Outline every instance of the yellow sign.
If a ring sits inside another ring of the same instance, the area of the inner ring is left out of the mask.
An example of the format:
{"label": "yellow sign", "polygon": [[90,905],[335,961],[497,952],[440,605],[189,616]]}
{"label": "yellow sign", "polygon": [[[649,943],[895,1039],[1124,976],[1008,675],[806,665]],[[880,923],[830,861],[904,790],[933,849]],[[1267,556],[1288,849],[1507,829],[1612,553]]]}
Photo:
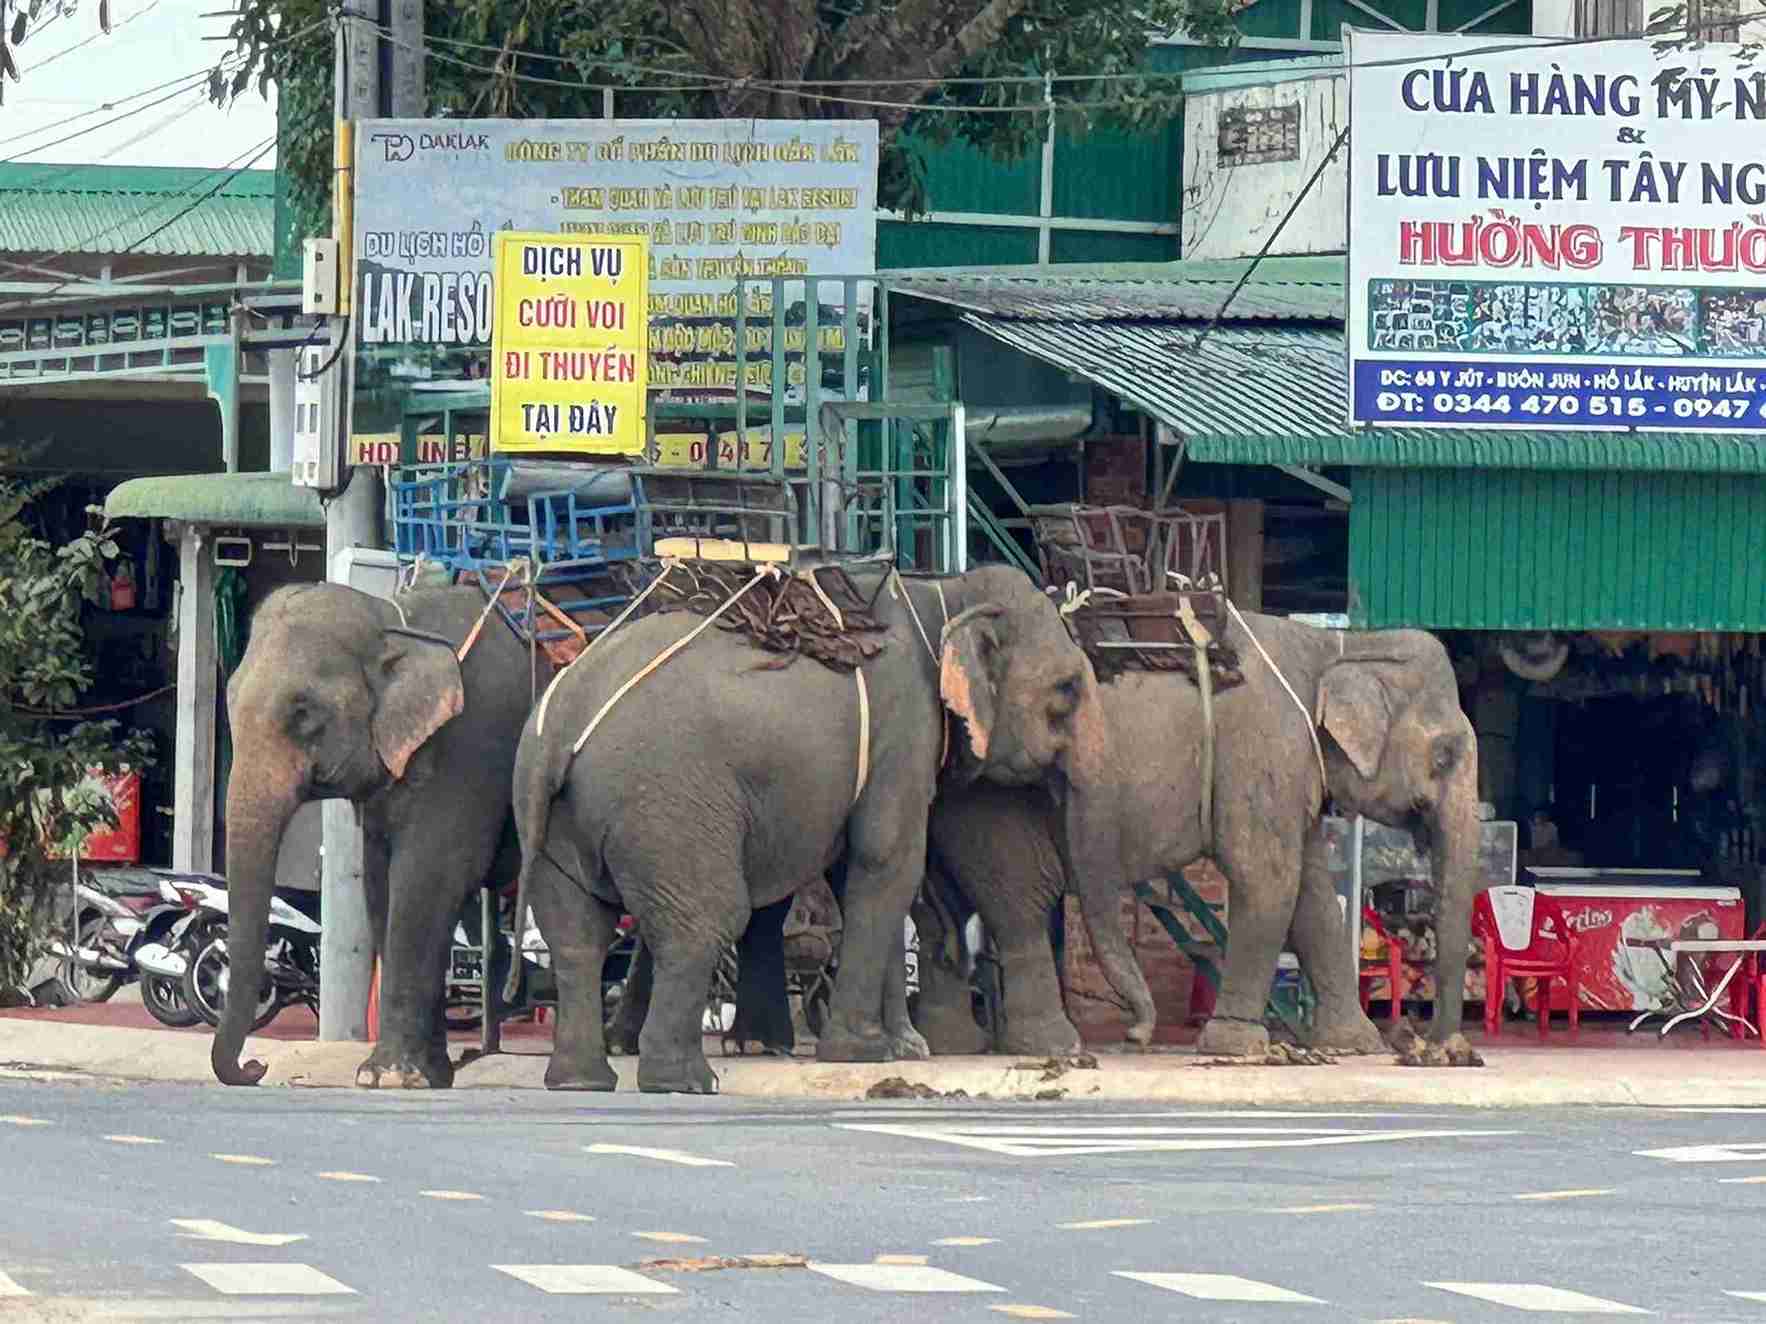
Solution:
{"label": "yellow sign", "polygon": [[[452,439],[439,434],[425,434],[415,437],[416,453],[408,462],[419,464],[456,463],[485,457],[485,440],[482,434],[457,433]],[[401,439],[398,433],[358,434],[351,437],[352,465],[387,466],[407,462],[401,454]]]}
{"label": "yellow sign", "polygon": [[494,242],[495,317],[492,350],[491,438],[493,451],[637,455],[644,451],[647,380],[647,240],[639,237],[500,232]]}
{"label": "yellow sign", "polygon": [[[740,466],[737,462],[738,432],[731,430],[719,434],[718,465],[720,469],[768,469],[771,465],[770,428],[749,428]],[[659,466],[703,468],[705,458],[706,435],[701,433],[657,433]],[[786,432],[784,469],[801,471],[807,467],[804,432]]]}

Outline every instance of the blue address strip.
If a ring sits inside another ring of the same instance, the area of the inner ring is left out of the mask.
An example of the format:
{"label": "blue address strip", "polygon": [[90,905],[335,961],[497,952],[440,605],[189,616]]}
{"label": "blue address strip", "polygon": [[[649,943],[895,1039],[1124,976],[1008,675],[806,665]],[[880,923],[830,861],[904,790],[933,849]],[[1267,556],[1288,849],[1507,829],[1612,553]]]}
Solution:
{"label": "blue address strip", "polygon": [[1403,360],[1358,361],[1354,367],[1353,419],[1360,423],[1466,424],[1523,428],[1630,427],[1706,430],[1766,428],[1766,364],[1759,368],[1641,365],[1620,363],[1517,365],[1430,358]]}

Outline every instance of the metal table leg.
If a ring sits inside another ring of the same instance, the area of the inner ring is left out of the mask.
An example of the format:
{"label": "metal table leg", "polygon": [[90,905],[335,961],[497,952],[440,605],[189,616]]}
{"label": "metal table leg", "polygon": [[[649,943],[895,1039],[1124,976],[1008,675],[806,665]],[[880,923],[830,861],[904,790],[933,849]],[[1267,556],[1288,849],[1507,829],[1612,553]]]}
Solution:
{"label": "metal table leg", "polygon": [[[1723,1021],[1731,1020],[1728,1013],[1716,1011],[1716,1003],[1722,998],[1745,959],[1745,955],[1738,953],[1735,959],[1702,1003],[1680,1013],[1669,1020],[1658,1034],[1663,1038],[1679,1024],[1714,1013]],[[1695,987],[1695,997],[1705,996],[1702,977],[1697,962],[1691,962],[1690,966]]]}

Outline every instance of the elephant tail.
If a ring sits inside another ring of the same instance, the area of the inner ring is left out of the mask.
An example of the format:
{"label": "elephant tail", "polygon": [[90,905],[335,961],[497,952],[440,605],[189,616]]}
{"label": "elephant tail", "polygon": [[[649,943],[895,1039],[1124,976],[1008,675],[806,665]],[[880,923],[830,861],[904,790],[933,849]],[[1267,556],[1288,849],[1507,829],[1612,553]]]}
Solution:
{"label": "elephant tail", "polygon": [[504,1001],[512,1004],[517,995],[522,974],[521,937],[525,929],[528,890],[534,869],[546,850],[553,806],[566,781],[574,755],[567,740],[546,741],[531,723],[524,733],[517,759],[513,790],[516,825],[520,841],[520,867],[517,880],[514,917],[515,950],[505,982]]}

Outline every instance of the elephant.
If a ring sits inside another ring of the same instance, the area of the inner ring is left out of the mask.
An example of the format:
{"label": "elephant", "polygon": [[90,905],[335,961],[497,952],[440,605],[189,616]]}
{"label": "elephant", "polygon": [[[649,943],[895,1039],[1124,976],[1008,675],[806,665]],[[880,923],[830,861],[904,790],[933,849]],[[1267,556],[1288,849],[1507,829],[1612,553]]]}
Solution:
{"label": "elephant", "polygon": [[[279,841],[298,805],[315,799],[347,799],[355,805],[366,833],[363,872],[371,926],[382,958],[380,1040],[358,1070],[358,1085],[449,1088],[453,1079],[443,1015],[447,961],[454,921],[470,891],[493,871],[508,877],[518,863],[510,820],[510,791],[516,748],[535,684],[550,680],[552,667],[488,615],[487,600],[475,586],[421,588],[388,601],[329,583],[279,588],[254,613],[247,650],[228,685],[227,701],[235,752],[227,790],[226,817],[230,910],[228,945],[235,987],[255,987],[262,977],[267,913]],[[264,1063],[238,1061],[252,1010],[251,997],[230,998],[210,1054],[216,1078],[229,1085],[253,1085],[263,1077]]]}
{"label": "elephant", "polygon": [[[700,1044],[704,993],[720,951],[744,932],[755,909],[775,904],[845,856],[842,959],[817,1057],[825,1061],[884,1061],[921,1046],[900,999],[885,994],[906,976],[898,960],[903,922],[922,878],[928,806],[951,751],[957,758],[945,776],[1057,785],[1063,807],[1063,842],[1097,856],[1096,832],[1114,830],[1114,817],[1092,792],[1104,762],[1096,677],[1049,598],[1015,567],[987,566],[942,579],[907,577],[875,564],[850,569],[850,579],[883,629],[883,649],[852,674],[803,660],[780,668],[743,638],[680,611],[639,619],[600,641],[560,674],[525,725],[516,762],[514,798],[522,854],[520,884],[552,951],[572,958],[558,969],[560,1013],[546,1084],[556,1089],[611,1090],[617,1080],[607,1061],[599,982],[578,973],[599,967],[621,908],[635,916],[656,964],[655,986],[639,1038],[638,1087],[644,1091],[704,1093],[717,1089]],[[1116,956],[1150,1035],[1152,1000],[1124,942]],[[946,709],[967,730],[967,741],[954,734]]]}
{"label": "elephant", "polygon": [[1201,824],[1202,706],[1196,683],[1173,672],[1125,671],[1101,686],[1110,785],[1119,817],[1119,857],[1067,859],[1058,848],[1061,817],[1043,789],[974,785],[940,793],[928,829],[934,885],[942,877],[977,911],[999,947],[1004,971],[1003,1050],[1055,1055],[1076,1049],[1080,1038],[1064,1012],[1049,940],[1049,912],[1065,892],[1077,895],[1095,941],[1104,926],[1120,931],[1118,889],[1122,882],[1160,877],[1210,855],[1229,882],[1228,936],[1217,1006],[1201,1032],[1198,1052],[1251,1056],[1268,1050],[1262,1010],[1286,939],[1318,994],[1313,1045],[1342,1051],[1379,1052],[1384,1042],[1361,1008],[1343,913],[1325,866],[1321,811],[1326,796],[1339,811],[1410,829],[1430,848],[1439,892],[1437,998],[1426,1055],[1432,1065],[1470,1053],[1459,1034],[1479,831],[1476,745],[1445,649],[1433,635],[1416,631],[1345,633],[1248,613],[1227,626],[1224,636],[1240,657],[1244,683],[1213,695],[1216,731],[1211,842]]}

